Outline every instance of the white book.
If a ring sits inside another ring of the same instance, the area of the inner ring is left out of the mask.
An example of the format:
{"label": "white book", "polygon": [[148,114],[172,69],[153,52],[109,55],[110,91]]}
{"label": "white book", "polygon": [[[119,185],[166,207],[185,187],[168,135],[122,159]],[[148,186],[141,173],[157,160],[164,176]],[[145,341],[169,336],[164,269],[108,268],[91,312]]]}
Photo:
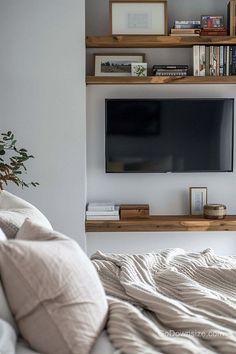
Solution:
{"label": "white book", "polygon": [[116,205],[115,210],[90,210],[86,211],[86,216],[114,216],[119,215],[119,206],[117,206]]}
{"label": "white book", "polygon": [[93,215],[89,216],[91,215],[87,216],[86,215],[86,220],[120,220],[119,215],[110,215],[112,216],[107,215],[93,216],[95,215],[91,216]]}
{"label": "white book", "polygon": [[206,52],[205,47],[206,46],[203,45],[199,46],[199,76],[205,76],[206,74]]}
{"label": "white book", "polygon": [[194,47],[193,45],[193,72],[194,76],[199,76],[200,74],[200,57],[199,59],[200,53],[200,47],[199,45],[195,45]]}
{"label": "white book", "polygon": [[229,76],[229,68],[230,54],[230,48],[231,47],[227,46],[227,53],[226,51],[227,55],[226,53],[227,58],[226,61],[227,59],[226,64],[226,76]]}
{"label": "white book", "polygon": [[115,203],[113,202],[101,202],[95,203],[97,202],[93,202],[88,204],[87,209],[89,211],[101,211],[99,210],[106,211],[114,211],[115,209]]}

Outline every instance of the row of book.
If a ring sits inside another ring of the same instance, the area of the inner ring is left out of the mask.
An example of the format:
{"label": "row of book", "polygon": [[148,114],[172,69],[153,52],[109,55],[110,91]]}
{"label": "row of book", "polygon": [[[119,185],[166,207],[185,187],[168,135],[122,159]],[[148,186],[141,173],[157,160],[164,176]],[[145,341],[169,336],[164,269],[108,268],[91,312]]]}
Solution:
{"label": "row of book", "polygon": [[197,37],[202,36],[227,36],[228,33],[226,28],[224,25],[222,16],[202,16],[202,24],[201,21],[175,21],[174,29],[172,27],[170,35],[173,36],[193,36]]}
{"label": "row of book", "polygon": [[190,37],[211,36],[227,36],[228,33],[227,32],[226,28],[218,29],[177,29],[173,28],[172,30],[171,28],[171,32],[170,36],[175,36]]}
{"label": "row of book", "polygon": [[211,46],[197,45],[193,47],[193,76],[227,76],[236,75],[236,46]]}
{"label": "row of book", "polygon": [[119,210],[119,206],[115,205],[115,203],[111,202],[105,202],[103,203],[89,203],[87,207],[86,214],[86,220],[120,220]]}

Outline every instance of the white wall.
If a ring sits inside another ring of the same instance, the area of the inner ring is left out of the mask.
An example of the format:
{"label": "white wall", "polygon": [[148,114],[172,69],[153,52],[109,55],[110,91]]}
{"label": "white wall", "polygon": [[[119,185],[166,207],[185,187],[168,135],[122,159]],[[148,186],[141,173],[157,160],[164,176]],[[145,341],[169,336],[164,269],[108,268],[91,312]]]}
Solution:
{"label": "white wall", "polygon": [[[171,98],[200,97],[236,97],[236,85],[179,85],[171,86],[87,86],[87,155],[88,167],[87,171],[88,201],[112,199],[119,203],[146,203],[150,204],[152,214],[189,214],[188,190],[189,186],[208,186],[209,202],[223,203],[227,205],[229,213],[236,214],[236,173],[221,173],[175,174],[170,175],[162,174],[105,174],[104,139],[105,105],[104,98]],[[88,246],[88,252],[92,253],[98,249],[108,252],[147,252],[168,247],[181,247],[189,249],[200,250],[207,247],[212,247],[220,254],[236,254],[236,233],[198,233],[121,233],[92,233],[87,235]],[[174,18],[179,19],[197,18],[204,13],[225,14],[227,1],[217,0],[201,0],[197,1],[181,0],[169,0],[170,23],[172,24]],[[185,63],[190,64],[192,60],[192,54],[190,49],[134,49],[125,51],[147,53],[147,60],[149,64],[158,63]],[[87,33],[91,35],[98,34],[108,34],[107,1],[99,0],[92,7],[92,0],[87,0]],[[88,72],[92,72],[92,50],[88,50]],[[102,17],[105,12],[104,21],[95,21],[95,14]],[[110,52],[109,48],[99,52]]]}
{"label": "white wall", "polygon": [[36,156],[28,165],[29,169],[28,180],[35,180],[40,182],[40,187],[36,189],[20,190],[10,187],[8,189],[15,192],[36,205],[45,213],[55,228],[73,237],[84,247],[85,243],[84,226],[84,215],[86,180],[86,137],[84,61],[85,49],[84,41],[85,35],[84,24],[84,0],[0,0],[0,45],[1,49],[0,72],[0,107],[1,131],[8,130],[14,131],[20,144]]}

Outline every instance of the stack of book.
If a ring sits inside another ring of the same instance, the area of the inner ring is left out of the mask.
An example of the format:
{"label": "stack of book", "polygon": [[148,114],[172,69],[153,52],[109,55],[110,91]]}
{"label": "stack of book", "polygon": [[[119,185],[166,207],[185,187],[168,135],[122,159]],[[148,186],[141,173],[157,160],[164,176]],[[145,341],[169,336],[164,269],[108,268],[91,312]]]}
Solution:
{"label": "stack of book", "polygon": [[104,202],[102,203],[89,203],[87,207],[86,216],[86,220],[118,220],[120,219],[119,212],[119,206],[118,206],[111,202]]}
{"label": "stack of book", "polygon": [[152,72],[153,76],[187,76],[188,70],[188,65],[154,65],[152,69]]}
{"label": "stack of book", "polygon": [[193,66],[194,76],[225,76],[236,75],[236,46],[203,46],[205,45],[199,46],[197,45],[193,47]]}
{"label": "stack of book", "polygon": [[220,28],[206,28],[202,29],[200,35],[203,36],[227,36],[227,29],[224,27]]}
{"label": "stack of book", "polygon": [[201,28],[201,22],[199,21],[175,21],[174,29],[173,27],[171,30],[171,36],[200,36]]}

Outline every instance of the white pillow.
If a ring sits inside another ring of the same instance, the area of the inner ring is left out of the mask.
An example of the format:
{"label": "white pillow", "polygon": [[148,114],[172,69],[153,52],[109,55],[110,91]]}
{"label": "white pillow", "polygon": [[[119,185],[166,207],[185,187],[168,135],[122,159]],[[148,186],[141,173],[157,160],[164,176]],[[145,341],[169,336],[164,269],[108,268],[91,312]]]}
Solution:
{"label": "white pillow", "polygon": [[1,228],[0,229],[0,241],[6,241],[7,239]]}
{"label": "white pillow", "polygon": [[28,218],[34,222],[40,225],[48,228],[52,230],[52,226],[46,217],[35,207],[29,203],[22,199],[6,191],[0,191],[0,227],[4,232],[7,238],[15,238],[16,234],[26,218]]}

